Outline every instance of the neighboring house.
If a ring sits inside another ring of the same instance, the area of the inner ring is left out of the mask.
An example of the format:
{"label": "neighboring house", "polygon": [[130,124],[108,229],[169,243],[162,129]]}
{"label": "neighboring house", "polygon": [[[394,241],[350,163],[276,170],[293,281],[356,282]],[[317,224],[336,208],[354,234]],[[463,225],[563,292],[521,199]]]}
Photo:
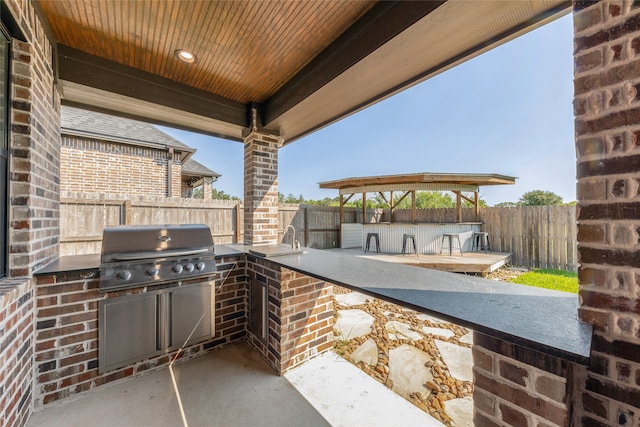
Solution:
{"label": "neighboring house", "polygon": [[[211,189],[211,185],[220,175],[191,158],[196,150],[189,147],[150,124],[71,107],[61,107],[61,141],[60,186],[63,192],[101,193],[112,194],[141,195],[168,197],[191,197],[195,188],[201,186],[205,189]],[[204,198],[211,198],[211,191],[202,191]]]}

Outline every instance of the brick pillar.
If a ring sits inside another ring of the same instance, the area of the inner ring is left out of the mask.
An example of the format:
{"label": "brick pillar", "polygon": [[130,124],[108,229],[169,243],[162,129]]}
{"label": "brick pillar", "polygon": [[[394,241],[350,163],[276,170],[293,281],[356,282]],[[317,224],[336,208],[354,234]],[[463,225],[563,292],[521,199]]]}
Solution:
{"label": "brick pillar", "polygon": [[247,267],[247,277],[249,284],[249,311],[262,306],[260,287],[265,287],[265,302],[266,312],[259,314],[255,311],[249,313],[250,324],[254,322],[253,316],[260,316],[267,324],[267,333],[265,337],[259,336],[260,332],[253,330],[250,325],[247,332],[248,342],[254,347],[280,376],[312,357],[333,348],[334,340],[334,332],[333,286],[332,284],[280,266],[266,259],[249,256]]}
{"label": "brick pillar", "polygon": [[213,182],[212,178],[208,177],[204,177],[203,180],[203,199],[206,200],[212,200],[212,182]]}
{"label": "brick pillar", "polygon": [[245,171],[244,186],[244,243],[249,245],[278,243],[278,154],[279,136],[259,130],[255,127],[244,137],[244,167]]}
{"label": "brick pillar", "polygon": [[476,332],[474,332],[473,358],[474,386],[474,425],[479,426],[555,427],[568,425],[571,403],[567,396],[572,392],[568,378],[573,377],[574,364],[559,358]]}
{"label": "brick pillar", "polygon": [[591,352],[591,365],[586,378],[582,380],[577,424],[594,426],[609,425],[640,425],[640,29],[640,3],[628,1],[574,2],[574,78],[575,84],[574,104],[577,159],[578,238],[580,296],[581,303],[579,314],[581,320],[594,324],[594,336]]}

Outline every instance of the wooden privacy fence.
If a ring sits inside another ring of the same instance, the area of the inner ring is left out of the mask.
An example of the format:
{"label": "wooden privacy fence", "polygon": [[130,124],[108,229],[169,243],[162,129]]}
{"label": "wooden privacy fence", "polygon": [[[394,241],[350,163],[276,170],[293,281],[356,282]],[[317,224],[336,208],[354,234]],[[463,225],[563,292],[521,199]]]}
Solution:
{"label": "wooden privacy fence", "polygon": [[[189,223],[203,223],[210,226],[215,244],[226,244],[242,242],[243,207],[238,201],[232,201],[138,197],[109,198],[75,193],[61,197],[61,255],[100,253],[103,227],[128,224],[133,225]],[[569,270],[577,270],[576,225],[575,207],[540,207],[481,208],[479,220],[484,223],[483,230],[489,233],[493,251],[512,252],[512,264],[520,266]],[[280,204],[279,209],[279,241],[291,243],[292,233],[283,234],[284,228],[290,224],[296,228],[296,238],[302,246],[323,249],[339,247],[339,211],[337,207],[330,207],[292,204]],[[417,212],[418,222],[455,222],[457,209],[424,209]],[[388,221],[388,210],[367,210],[367,222]],[[358,208],[345,208],[345,222],[362,223],[362,211]],[[395,222],[410,222],[410,210],[396,210],[393,217]],[[472,209],[463,209],[463,221],[474,221]]]}

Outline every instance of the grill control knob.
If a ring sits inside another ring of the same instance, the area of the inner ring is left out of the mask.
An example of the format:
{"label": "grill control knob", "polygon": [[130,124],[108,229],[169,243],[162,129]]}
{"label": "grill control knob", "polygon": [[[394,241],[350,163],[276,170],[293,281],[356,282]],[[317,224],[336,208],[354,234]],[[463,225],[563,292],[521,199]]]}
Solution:
{"label": "grill control knob", "polygon": [[157,275],[159,271],[158,270],[156,267],[150,267],[146,272],[147,275],[149,276],[153,276]]}
{"label": "grill control knob", "polygon": [[191,263],[186,263],[184,267],[187,272],[192,272],[194,269],[194,265]]}
{"label": "grill control knob", "polygon": [[184,270],[183,269],[182,265],[178,264],[172,267],[172,271],[176,273],[180,273]]}
{"label": "grill control knob", "polygon": [[203,262],[198,262],[195,267],[196,267],[197,270],[203,270],[205,267],[205,263]]}
{"label": "grill control knob", "polygon": [[125,281],[130,279],[131,277],[131,272],[124,270],[117,273],[116,276],[118,279],[123,280]]}

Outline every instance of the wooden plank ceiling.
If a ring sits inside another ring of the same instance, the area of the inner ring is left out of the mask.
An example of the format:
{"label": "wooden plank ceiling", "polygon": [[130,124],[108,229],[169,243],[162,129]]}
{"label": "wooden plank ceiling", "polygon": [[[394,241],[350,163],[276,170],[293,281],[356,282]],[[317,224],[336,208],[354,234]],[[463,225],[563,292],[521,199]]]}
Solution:
{"label": "wooden plank ceiling", "polygon": [[[366,12],[376,2],[356,1],[339,2],[321,0],[256,2],[244,1],[226,1],[124,0],[114,1],[94,0],[40,1],[41,7],[59,44],[66,46],[242,103],[265,101]],[[185,49],[196,54],[198,61],[191,66],[175,59],[174,53],[176,49]]]}
{"label": "wooden plank ceiling", "polygon": [[[554,19],[570,10],[571,2],[566,0],[414,1],[273,0],[218,1],[189,0],[32,0],[56,51],[59,86],[66,104],[206,133],[240,141],[255,109],[259,125],[275,130],[288,143],[446,70],[487,50]],[[181,63],[174,54],[177,49],[188,49],[198,57],[194,64]]]}

